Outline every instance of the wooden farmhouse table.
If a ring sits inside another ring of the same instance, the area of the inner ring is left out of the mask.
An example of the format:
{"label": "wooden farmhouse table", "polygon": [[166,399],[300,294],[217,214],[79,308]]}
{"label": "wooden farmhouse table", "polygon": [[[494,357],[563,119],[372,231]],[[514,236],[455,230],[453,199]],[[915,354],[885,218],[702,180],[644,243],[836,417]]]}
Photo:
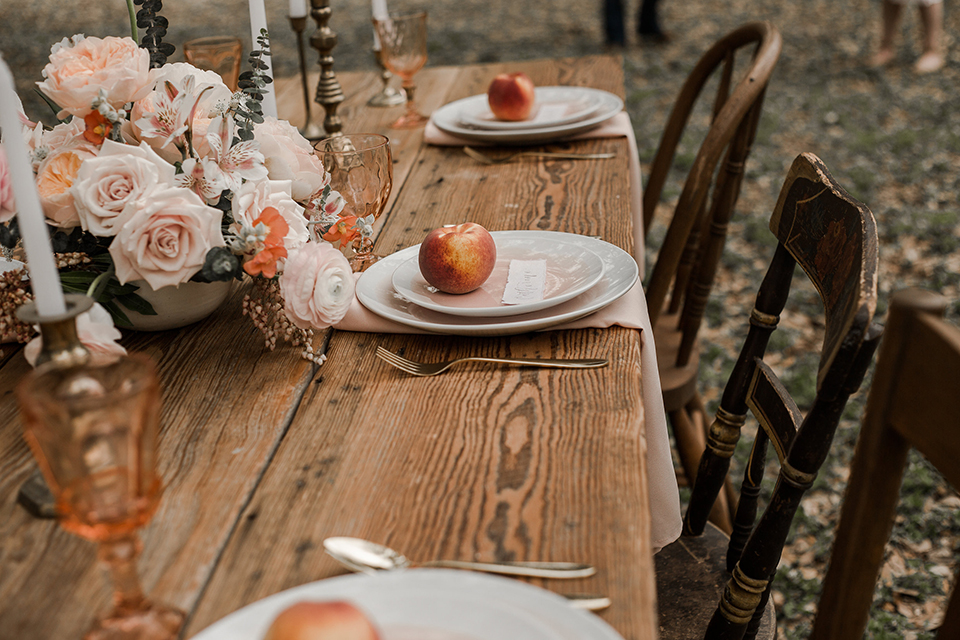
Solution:
{"label": "wooden farmhouse table", "polygon": [[[158,512],[144,531],[140,573],[148,595],[186,610],[185,639],[249,603],[287,588],[346,573],[321,547],[326,536],[354,536],[388,544],[413,559],[563,560],[595,564],[598,574],[587,579],[530,581],[553,591],[607,594],[613,606],[599,614],[627,639],[655,638],[657,628],[641,394],[640,331],[619,327],[544,332],[497,338],[363,333],[329,330],[316,338],[329,359],[319,368],[301,359],[296,347],[264,348],[262,336],[241,312],[243,286],[237,286],[228,302],[205,321],[177,331],[125,334],[127,350],[147,353],[158,363],[163,399],[159,459],[165,490]],[[552,146],[583,152],[616,152],[616,159],[599,162],[520,162],[498,167],[480,165],[457,148],[423,145],[423,130],[391,131],[387,126],[403,108],[373,109],[364,104],[380,87],[379,73],[340,73],[346,99],[339,109],[346,132],[383,132],[392,138],[395,183],[375,248],[382,255],[419,243],[428,231],[440,225],[473,220],[492,230],[521,229],[551,230],[598,236],[629,251],[633,242],[627,178],[628,150],[625,138],[594,139]],[[22,436],[13,390],[28,370],[20,348],[4,344],[0,372],[0,638],[6,640],[79,639],[96,616],[110,607],[111,586],[96,562],[96,545],[62,531],[54,521],[34,519],[15,502],[17,490],[37,466]],[[418,104],[426,114],[450,101],[482,92],[498,71],[524,70],[540,85],[581,84],[624,95],[619,58],[592,58],[426,69],[416,75]],[[610,359],[610,367],[585,372],[468,364],[433,378],[415,378],[384,364],[374,354],[377,345],[429,362],[470,354]],[[303,99],[297,79],[277,82],[281,116],[301,125]]]}

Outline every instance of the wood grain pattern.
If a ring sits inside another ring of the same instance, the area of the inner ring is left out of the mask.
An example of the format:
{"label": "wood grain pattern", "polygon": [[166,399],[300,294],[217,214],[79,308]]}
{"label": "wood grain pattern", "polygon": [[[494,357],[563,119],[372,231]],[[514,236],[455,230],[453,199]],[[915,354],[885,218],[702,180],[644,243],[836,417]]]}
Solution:
{"label": "wood grain pattern", "polygon": [[[343,572],[322,551],[322,538],[332,534],[359,535],[397,546],[415,560],[454,558],[577,560],[596,564],[600,574],[588,579],[539,585],[558,590],[609,594],[615,605],[603,616],[628,638],[654,638],[656,622],[643,430],[639,333],[620,328],[541,333],[505,338],[383,335],[333,332],[329,346],[331,358],[317,373],[290,348],[266,352],[260,335],[240,313],[239,290],[212,318],[185,330],[127,336],[127,348],[148,353],[158,361],[165,398],[160,456],[167,488],[159,512],[144,533],[143,584],[151,596],[178,605],[189,613],[186,638],[239,607],[284,588]],[[340,75],[347,99],[339,109],[347,131],[380,131],[390,136],[395,154],[395,189],[380,227],[377,250],[384,254],[419,242],[429,229],[472,218],[494,229],[552,229],[599,236],[631,250],[627,144],[622,138],[550,145],[588,151],[617,151],[618,158],[601,163],[528,162],[502,167],[479,166],[458,149],[423,146],[423,131],[396,132],[386,128],[399,110],[363,108],[380,84],[375,73]],[[95,565],[95,546],[62,532],[53,523],[32,520],[13,502],[19,485],[35,466],[22,440],[11,391],[27,367],[19,355],[0,368],[0,614],[0,637],[77,638],[109,600],[110,587]],[[610,357],[611,367],[590,372],[467,366],[432,379],[413,379],[375,358],[377,344],[426,360],[467,353],[552,357]],[[620,60],[597,56],[580,61],[539,61],[508,66],[524,69],[540,84],[585,84],[623,94]],[[426,69],[417,76],[418,98],[425,111],[483,90],[494,74],[508,65]],[[296,119],[302,100],[296,79],[277,82],[282,116]]]}

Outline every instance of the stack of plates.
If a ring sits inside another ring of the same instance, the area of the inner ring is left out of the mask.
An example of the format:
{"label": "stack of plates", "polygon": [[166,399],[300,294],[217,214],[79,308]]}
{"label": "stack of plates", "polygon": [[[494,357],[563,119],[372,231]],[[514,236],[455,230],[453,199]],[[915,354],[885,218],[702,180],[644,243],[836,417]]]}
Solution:
{"label": "stack of plates", "polygon": [[526,120],[515,122],[502,121],[495,118],[489,109],[486,93],[452,102],[436,110],[430,118],[440,130],[465,139],[500,144],[522,144],[547,142],[570,136],[598,126],[621,111],[624,104],[619,97],[605,91],[583,87],[557,87],[536,87],[536,100],[533,113]]}
{"label": "stack of plates", "polygon": [[[374,263],[357,282],[357,297],[364,306],[378,315],[405,325],[436,333],[483,336],[510,335],[544,329],[588,315],[612,303],[626,293],[636,282],[639,270],[633,258],[620,248],[598,239],[573,234],[544,231],[501,231],[491,233],[497,246],[497,264],[492,274],[480,289],[464,295],[451,295],[437,291],[423,279],[418,266],[419,245],[402,250]],[[544,260],[546,264],[546,280],[543,299],[514,305],[506,305],[501,303],[511,260]]]}

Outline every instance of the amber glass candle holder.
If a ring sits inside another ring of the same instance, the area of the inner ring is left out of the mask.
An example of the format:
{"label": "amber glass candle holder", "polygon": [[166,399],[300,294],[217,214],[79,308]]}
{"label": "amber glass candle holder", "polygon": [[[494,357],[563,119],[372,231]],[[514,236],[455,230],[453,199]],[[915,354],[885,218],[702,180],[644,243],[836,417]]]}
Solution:
{"label": "amber glass candle holder", "polygon": [[160,399],[159,386],[153,365],[146,357],[130,355],[103,366],[59,367],[44,365],[30,373],[17,387],[17,397],[24,422],[25,437],[55,498],[58,518],[63,529],[100,544],[99,558],[109,570],[114,584],[114,611],[97,621],[84,640],[123,640],[137,638],[163,640],[176,638],[184,618],[183,612],[148,601],[141,588],[135,565],[142,545],[136,531],[150,520],[159,502],[161,484],[156,469],[156,457]]}

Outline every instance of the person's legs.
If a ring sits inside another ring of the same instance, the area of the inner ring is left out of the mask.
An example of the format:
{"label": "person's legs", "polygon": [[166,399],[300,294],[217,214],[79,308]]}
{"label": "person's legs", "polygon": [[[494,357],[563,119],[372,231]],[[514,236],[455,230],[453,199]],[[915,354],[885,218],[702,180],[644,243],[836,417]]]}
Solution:
{"label": "person's legs", "polygon": [[624,24],[622,0],[604,0],[604,22],[606,41],[606,45],[617,45],[621,46],[625,45],[625,29]]}
{"label": "person's legs", "polygon": [[658,0],[642,0],[638,16],[637,33],[642,37],[662,42],[667,40],[668,36],[662,30],[659,23],[657,11],[657,4]]}
{"label": "person's legs", "polygon": [[941,50],[943,7],[942,1],[931,4],[920,4],[919,8],[923,31],[923,53],[915,64],[915,70],[919,73],[928,73],[940,69],[944,64],[944,58]]}
{"label": "person's legs", "polygon": [[899,3],[892,0],[883,0],[882,11],[882,25],[881,42],[878,50],[871,59],[871,66],[882,66],[887,64],[892,61],[895,55],[894,44],[899,29],[903,6]]}

